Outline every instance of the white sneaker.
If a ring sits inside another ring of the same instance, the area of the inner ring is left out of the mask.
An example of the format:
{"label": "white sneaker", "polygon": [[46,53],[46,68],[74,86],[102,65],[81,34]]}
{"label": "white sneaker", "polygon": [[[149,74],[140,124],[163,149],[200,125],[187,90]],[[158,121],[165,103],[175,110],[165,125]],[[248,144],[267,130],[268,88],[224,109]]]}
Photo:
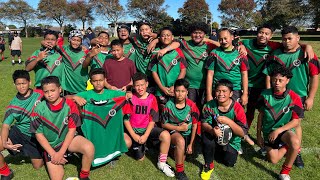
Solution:
{"label": "white sneaker", "polygon": [[243,154],[243,149],[241,147],[238,151],[238,154],[241,155]]}
{"label": "white sneaker", "polygon": [[287,174],[280,174],[279,177],[280,180],[290,180],[290,176]]}
{"label": "white sneaker", "polygon": [[171,168],[167,163],[163,162],[158,162],[157,165],[160,170],[166,175],[169,177],[174,177],[175,175],[175,174],[172,170]]}

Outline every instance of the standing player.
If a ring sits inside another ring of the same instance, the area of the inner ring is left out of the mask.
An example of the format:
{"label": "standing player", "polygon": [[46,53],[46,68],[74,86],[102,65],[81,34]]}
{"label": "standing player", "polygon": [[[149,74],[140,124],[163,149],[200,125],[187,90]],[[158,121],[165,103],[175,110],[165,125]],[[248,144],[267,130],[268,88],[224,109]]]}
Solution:
{"label": "standing player", "polygon": [[18,63],[21,64],[21,60],[22,46],[22,41],[20,37],[18,35],[17,30],[16,32],[15,30],[13,39],[11,43],[10,45],[9,43],[9,48],[11,51],[12,61],[12,65],[16,64],[15,63],[15,56],[18,56]]}
{"label": "standing player", "polygon": [[50,44],[53,48],[51,49],[42,47],[41,49],[37,50],[31,55],[26,62],[26,70],[29,71],[34,70],[35,72],[35,86],[37,89],[41,89],[41,80],[46,77],[52,75],[57,76],[61,81],[62,77],[62,74],[64,66],[64,63],[62,63],[62,56],[56,50],[57,36],[56,32],[49,30],[47,31],[46,31],[44,35],[44,39],[45,43]]}
{"label": "standing player", "polygon": [[46,100],[39,103],[32,113],[32,120],[30,130],[36,137],[38,141],[44,150],[43,156],[46,164],[50,179],[55,180],[59,180],[63,179],[64,173],[64,169],[63,165],[68,162],[66,157],[69,152],[73,152],[82,154],[82,165],[79,177],[82,180],[89,180],[90,169],[94,154],[94,147],[92,143],[80,135],[76,135],[76,127],[81,126],[81,120],[77,105],[72,100],[60,97],[62,91],[59,80],[56,76],[48,76],[41,81],[41,86]]}
{"label": "standing player", "polygon": [[[42,167],[43,163],[39,145],[35,137],[29,132],[31,119],[31,114],[36,105],[39,103],[43,96],[42,91],[34,90],[30,89],[31,82],[30,77],[28,72],[24,70],[16,70],[12,75],[14,83],[18,92],[16,96],[12,99],[10,103],[7,107],[3,122],[2,124],[0,142],[0,149],[1,153],[6,148],[12,156],[20,153],[31,158],[31,162],[34,168],[38,169]],[[4,156],[0,153],[0,169],[1,179],[6,180],[10,180],[13,176],[13,172],[8,166],[5,162]]]}
{"label": "standing player", "polygon": [[166,163],[169,149],[170,147],[170,136],[169,132],[160,128],[155,126],[155,124],[159,119],[159,114],[157,101],[154,95],[150,94],[146,91],[148,86],[148,79],[146,75],[142,73],[138,72],[133,76],[133,80],[135,91],[131,99],[133,106],[133,110],[130,116],[129,120],[124,122],[125,128],[126,126],[125,138],[128,148],[132,147],[134,153],[135,159],[139,160],[143,160],[145,156],[146,145],[147,141],[155,145],[160,143],[160,152],[157,165],[160,170],[170,177],[174,177],[174,172],[172,171],[170,166]]}
{"label": "standing player", "polygon": [[[301,142],[297,134],[292,131],[292,129],[297,127],[304,116],[304,112],[300,97],[293,91],[286,87],[292,79],[293,75],[290,69],[280,66],[276,67],[270,72],[272,88],[264,90],[261,94],[257,104],[259,111],[257,130],[257,142],[260,147],[266,146],[267,156],[271,163],[276,164],[285,156],[285,160],[282,166],[282,169],[279,175],[279,179],[284,180],[290,180],[289,174],[292,168],[292,166],[298,154],[300,148]],[[263,131],[263,137],[261,134]]]}
{"label": "standing player", "polygon": [[[304,52],[299,44],[300,37],[298,33],[297,27],[289,26],[282,29],[282,38],[283,48],[280,48],[274,51],[269,58],[270,58],[270,63],[264,71],[265,74],[267,74],[266,79],[267,88],[271,87],[270,77],[269,75],[276,66],[283,66],[290,69],[293,75],[293,76],[287,86],[287,88],[292,90],[299,95],[304,106],[304,109],[308,111],[311,110],[318,87],[319,80],[318,75],[320,71],[320,66],[316,56],[308,62],[306,58],[305,59]],[[302,160],[300,153],[295,161],[295,165],[300,168],[304,168],[304,164]],[[296,129],[297,136],[299,137],[300,141],[302,141],[302,130],[300,124]]]}
{"label": "standing player", "polygon": [[59,46],[63,46],[64,44],[64,38],[61,32],[58,33],[57,45]]}
{"label": "standing player", "polygon": [[92,47],[92,48],[88,53],[85,60],[82,65],[83,68],[87,68],[90,64],[90,68],[93,69],[98,68],[102,68],[103,65],[106,59],[109,59],[113,57],[111,56],[113,55],[109,54],[110,48],[108,47],[109,41],[109,34],[105,31],[101,31],[98,35],[96,45]]}
{"label": "standing player", "polygon": [[162,127],[170,132],[171,136],[171,142],[174,146],[174,154],[176,166],[176,178],[180,180],[184,180],[188,179],[184,171],[184,167],[185,153],[189,154],[193,154],[193,147],[196,133],[197,129],[197,125],[199,117],[199,110],[194,102],[187,98],[189,83],[184,79],[178,79],[174,85],[174,93],[175,97],[167,102],[164,108],[162,116]]}
{"label": "standing player", "polygon": [[[157,86],[155,94],[158,98],[158,102],[164,106],[168,100],[168,98],[174,96],[174,84],[177,79],[183,79],[186,73],[186,68],[187,64],[184,56],[180,48],[178,48],[173,50],[169,51],[161,57],[158,57],[155,52],[151,58],[151,61],[149,66],[152,72],[152,75]],[[171,44],[174,38],[171,29],[167,27],[160,29],[160,40],[161,48],[165,48]],[[159,50],[159,48],[155,50]]]}
{"label": "standing player", "polygon": [[[225,79],[221,79],[216,83],[215,88],[215,99],[211,100],[204,105],[203,112],[202,126],[203,130],[202,137],[203,144],[203,148],[202,148],[205,161],[205,164],[202,171],[201,176],[202,179],[206,180],[210,179],[211,174],[214,168],[214,164],[213,160],[215,159],[222,162],[224,164],[229,167],[233,167],[237,160],[238,152],[241,148],[241,138],[246,134],[247,130],[247,126],[245,113],[243,108],[240,103],[232,99],[233,91],[233,85],[230,80]],[[222,132],[218,125],[219,124],[223,124],[227,125],[231,128],[232,132],[232,137],[226,146],[222,146],[217,143],[217,138],[223,136]]]}
{"label": "standing player", "polygon": [[124,52],[124,56],[129,59],[134,61],[137,55],[137,52],[134,45],[133,44],[135,43],[132,43],[134,39],[130,38],[130,34],[131,30],[129,26],[123,24],[118,26],[117,31],[119,39],[123,44]]}
{"label": "standing player", "polygon": [[3,34],[1,34],[0,37],[0,50],[1,60],[3,61],[4,60],[4,56],[5,46],[6,42],[3,36]]}

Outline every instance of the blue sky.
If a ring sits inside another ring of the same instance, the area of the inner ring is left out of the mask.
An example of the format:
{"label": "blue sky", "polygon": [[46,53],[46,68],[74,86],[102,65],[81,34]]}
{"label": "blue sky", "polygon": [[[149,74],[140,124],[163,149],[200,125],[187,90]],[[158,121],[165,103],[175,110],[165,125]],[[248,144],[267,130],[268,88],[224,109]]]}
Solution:
{"label": "blue sky", "polygon": [[[178,9],[178,8],[182,7],[185,0],[165,0],[165,4],[169,5],[169,7],[167,11],[168,14],[174,18],[179,18]],[[220,25],[220,18],[218,17],[219,13],[217,10],[218,8],[218,4],[219,4],[221,0],[206,0],[206,1],[209,5],[210,12],[213,14],[213,20],[218,22]],[[95,23],[94,21],[93,26],[105,26],[105,21],[104,23],[101,19],[103,18],[96,18]],[[26,2],[32,6],[32,7],[37,8],[39,1],[40,0],[26,0]],[[57,25],[54,21],[50,21],[52,22],[47,22],[42,24],[50,24],[54,26],[58,26]],[[120,2],[125,8],[127,1],[127,0],[120,0]],[[5,23],[10,24],[14,24],[19,26],[20,24],[19,25],[17,23],[13,22],[4,21]],[[128,17],[127,17],[123,20],[131,20],[134,18]],[[81,25],[81,23],[80,22],[76,22],[76,24],[79,28]],[[0,2],[6,2],[6,0],[0,0]],[[36,24],[40,23],[42,22],[36,22]]]}

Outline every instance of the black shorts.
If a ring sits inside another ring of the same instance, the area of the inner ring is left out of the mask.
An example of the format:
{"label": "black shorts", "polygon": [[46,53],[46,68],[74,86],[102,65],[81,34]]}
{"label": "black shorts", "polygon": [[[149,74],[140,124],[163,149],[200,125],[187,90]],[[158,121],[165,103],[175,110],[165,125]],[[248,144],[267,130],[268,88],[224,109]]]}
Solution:
{"label": "black shorts", "polygon": [[168,102],[170,97],[165,95],[161,96],[156,96],[158,104],[160,105],[164,105],[163,106]]}
{"label": "black shorts", "polygon": [[[183,136],[182,134],[180,135],[184,138],[185,142],[185,150],[187,150],[187,146],[190,144],[191,138],[191,134],[187,136]],[[170,134],[171,135],[175,133],[180,133],[174,130],[173,130],[169,132]],[[175,145],[171,144],[170,147],[171,148],[175,148]]]}
{"label": "black shorts", "polygon": [[306,100],[306,96],[302,97],[301,96],[301,100],[303,107],[304,105]]}
{"label": "black shorts", "polygon": [[[51,156],[45,151],[43,151],[43,158],[45,162],[50,162],[51,160]],[[64,158],[67,158],[72,156],[72,153],[67,150],[64,155]],[[58,152],[62,146],[63,142],[61,145],[53,149],[56,151],[57,152]]]}
{"label": "black shorts", "polygon": [[2,50],[2,52],[5,51],[5,45],[4,44],[0,44],[0,50]]}
{"label": "black shorts", "polygon": [[21,51],[19,50],[11,50],[11,56],[21,56]]}
{"label": "black shorts", "polygon": [[263,90],[264,89],[258,88],[249,87],[249,93],[248,102],[248,106],[255,107],[256,107],[258,99],[260,95]]}
{"label": "black shorts", "polygon": [[[20,150],[20,152],[22,155],[30,157],[32,159],[42,159],[41,153],[42,149],[35,137],[30,137],[22,133],[16,126],[12,126],[9,132],[9,134],[8,138],[11,140],[12,144],[21,144],[22,146]],[[8,151],[11,155],[15,155],[19,153],[19,152],[8,150]]]}
{"label": "black shorts", "polygon": [[202,109],[203,106],[205,102],[205,89],[199,89],[189,88],[188,91],[188,98],[197,104],[198,108],[201,109]]}
{"label": "black shorts", "polygon": [[234,89],[233,94],[231,98],[235,101],[240,102],[240,99],[242,95],[242,91],[240,90],[235,90]]}
{"label": "black shorts", "polygon": [[269,139],[264,141],[265,146],[271,147],[273,149],[278,149],[282,147],[285,143],[281,140],[281,137],[284,136],[282,135],[288,131],[283,131],[285,132],[280,133],[273,143],[270,142]]}
{"label": "black shorts", "polygon": [[[140,144],[132,139],[132,148],[134,153],[134,157],[137,161],[138,160],[144,157],[146,150],[146,143],[144,144]],[[162,132],[166,130],[163,129],[158,127],[154,127],[151,131],[149,136],[147,140],[147,143],[150,144],[154,145],[154,146],[160,143],[159,137]],[[140,136],[144,134],[139,134]],[[128,135],[130,136],[129,133]]]}

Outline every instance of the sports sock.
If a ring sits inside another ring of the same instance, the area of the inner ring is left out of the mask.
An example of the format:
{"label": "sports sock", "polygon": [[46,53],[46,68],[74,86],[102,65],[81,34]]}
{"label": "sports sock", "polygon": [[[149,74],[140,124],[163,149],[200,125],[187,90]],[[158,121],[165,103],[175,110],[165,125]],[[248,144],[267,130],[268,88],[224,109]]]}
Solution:
{"label": "sports sock", "polygon": [[10,170],[7,164],[5,163],[3,167],[0,168],[0,174],[6,176],[8,176],[10,174]]}
{"label": "sports sock", "polygon": [[15,63],[15,60],[12,60],[12,63]]}
{"label": "sports sock", "polygon": [[90,171],[86,171],[82,170],[80,172],[80,178],[85,178],[89,177]]}
{"label": "sports sock", "polygon": [[293,167],[288,167],[288,166],[284,164],[282,165],[282,169],[280,173],[281,174],[288,174],[288,176],[290,172],[292,168]]}
{"label": "sports sock", "polygon": [[184,170],[184,164],[176,164],[176,172],[183,172]]}
{"label": "sports sock", "polygon": [[19,63],[21,63],[21,59],[18,59]]}
{"label": "sports sock", "polygon": [[164,162],[164,164],[167,160],[167,158],[168,154],[164,154],[160,153],[158,160],[160,162]]}
{"label": "sports sock", "polygon": [[211,164],[205,164],[205,167],[209,167],[210,170],[214,168],[214,162],[209,163]]}

